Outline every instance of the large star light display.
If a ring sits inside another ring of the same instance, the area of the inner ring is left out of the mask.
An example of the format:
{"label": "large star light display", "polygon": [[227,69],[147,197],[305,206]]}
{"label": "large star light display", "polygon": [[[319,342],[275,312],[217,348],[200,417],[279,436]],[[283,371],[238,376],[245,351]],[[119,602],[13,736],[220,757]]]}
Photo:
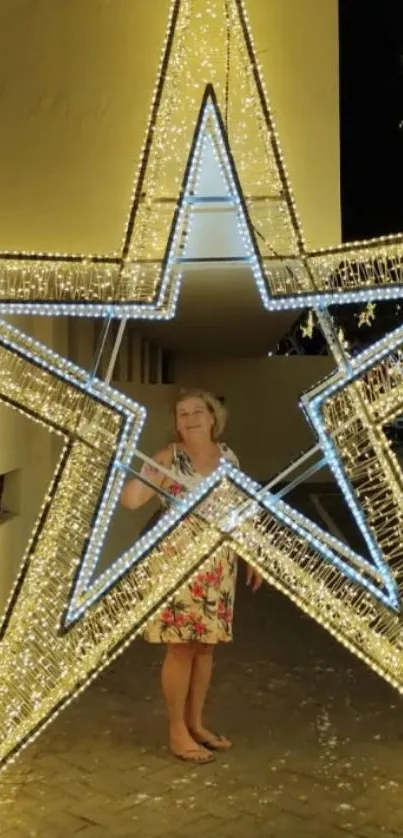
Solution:
{"label": "large star light display", "polygon": [[[121,249],[111,256],[0,253],[0,310],[4,313],[145,318],[174,317],[190,240],[201,207],[233,214],[243,250],[238,260],[250,264],[263,305],[271,310],[313,306],[336,361],[336,371],[302,398],[302,407],[317,436],[319,449],[332,471],[365,543],[365,554],[360,555],[291,507],[282,495],[261,487],[227,462],[170,510],[159,523],[102,573],[96,574],[98,559],[145,420],[145,409],[5,322],[0,322],[0,399],[62,437],[62,453],[3,616],[0,649],[0,761],[5,766],[124,649],[173,592],[196,572],[201,564],[231,541],[237,552],[390,683],[403,692],[403,633],[401,623],[403,512],[401,469],[384,433],[384,426],[403,409],[403,329],[399,329],[354,359],[347,357],[337,338],[327,306],[402,296],[403,237],[391,237],[310,253],[305,246],[259,68],[242,0],[173,0],[146,140]],[[209,193],[200,176],[204,155],[213,155],[220,174],[219,183]]]}

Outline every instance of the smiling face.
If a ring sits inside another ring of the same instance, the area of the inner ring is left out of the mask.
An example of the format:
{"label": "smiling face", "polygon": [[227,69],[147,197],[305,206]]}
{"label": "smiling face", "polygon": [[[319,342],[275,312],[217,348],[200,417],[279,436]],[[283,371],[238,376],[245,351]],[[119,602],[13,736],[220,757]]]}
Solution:
{"label": "smiling face", "polygon": [[194,396],[185,398],[177,403],[176,410],[176,426],[180,438],[186,442],[186,440],[205,438],[209,440],[213,438],[213,430],[215,422],[215,418],[213,413],[202,398]]}

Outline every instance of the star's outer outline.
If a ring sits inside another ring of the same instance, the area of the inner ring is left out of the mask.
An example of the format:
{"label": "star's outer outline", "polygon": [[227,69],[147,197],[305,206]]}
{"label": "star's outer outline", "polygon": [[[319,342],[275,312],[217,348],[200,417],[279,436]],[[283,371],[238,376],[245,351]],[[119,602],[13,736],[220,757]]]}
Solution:
{"label": "star's outer outline", "polygon": [[[234,529],[232,532],[232,536],[236,539],[239,549],[239,552],[244,553],[246,550],[244,542],[243,542],[245,529],[249,528],[249,535],[251,535],[250,525],[250,520],[248,517],[243,523],[239,525],[238,529]],[[283,586],[284,590],[286,586],[284,580],[284,574],[282,581],[274,578],[272,571],[269,575],[268,571],[262,568],[266,578],[270,580],[279,587]],[[18,611],[17,606],[21,605],[17,598],[16,606],[13,610],[13,612],[10,617],[10,625],[7,626],[7,632],[4,640],[8,642],[7,634],[11,624],[11,621],[15,625],[18,618],[17,610]],[[355,648],[353,643],[352,645],[352,649],[353,647],[357,654],[361,654],[366,660],[370,665],[373,665],[373,661],[370,654],[365,651],[362,654],[362,649],[358,643]],[[318,613],[317,610],[314,614],[316,614],[315,618],[317,619],[325,625],[332,631],[328,618],[324,617],[323,613]],[[260,563],[255,556],[250,553],[250,546],[248,552],[248,560],[256,567],[261,567]],[[303,590],[301,589],[298,593],[299,600],[299,604],[309,612],[307,613],[312,613],[307,606],[302,603],[302,598]],[[249,481],[246,477],[245,485],[249,486],[248,493],[253,497],[253,481]],[[232,477],[234,482],[236,482],[236,475],[235,470],[228,469],[225,473]],[[111,312],[111,306],[109,301],[106,309],[104,306],[103,312],[110,314]],[[364,592],[364,594],[368,599],[373,608],[375,601],[373,597],[369,599],[368,593]],[[356,617],[354,609],[349,608],[348,613],[349,617]],[[334,575],[339,572],[338,568],[332,565],[331,567],[331,571]],[[121,628],[123,624],[123,620],[124,616],[128,617],[120,612],[120,616],[119,623]],[[23,739],[16,742],[15,747],[18,749],[23,745]],[[45,307],[41,304],[41,314],[46,313],[53,313],[53,311],[46,311]],[[340,247],[331,251],[326,254],[332,256],[337,249],[338,256],[340,252]],[[371,243],[366,243],[365,247],[360,245],[361,250],[367,250],[371,245]],[[7,308],[8,313],[15,309],[11,309],[12,302],[8,301]],[[347,297],[341,292],[340,296],[337,297],[338,303],[342,297],[345,301]],[[366,294],[365,299],[370,299],[370,293],[368,293],[368,288],[362,293]],[[264,545],[270,544],[270,539],[264,538]],[[240,0],[236,0],[237,5],[240,10],[241,4]],[[307,543],[306,534],[303,538],[303,542],[306,546]],[[209,535],[213,530],[213,529],[210,525],[208,528]],[[334,631],[333,632],[344,642],[343,638]],[[310,573],[310,582],[312,588],[312,581],[313,577]],[[81,622],[77,625],[82,625],[85,621],[85,616]],[[380,673],[387,677],[388,673],[387,671]],[[357,254],[357,250],[355,247],[354,252],[354,259]],[[100,606],[105,600],[105,598],[103,597],[99,604]],[[31,730],[28,737],[32,738],[33,731]],[[386,611],[387,615],[391,615],[391,611]],[[311,254],[311,258],[315,258],[315,254]],[[351,578],[348,583],[348,584],[352,585]],[[216,536],[219,538],[222,538],[221,534]],[[323,598],[322,596],[321,607],[323,604]],[[394,685],[399,685],[398,680]],[[322,258],[323,254],[322,252],[319,257]],[[23,336],[25,340],[30,340],[24,336]],[[90,676],[93,677],[94,673],[93,671]],[[291,561],[291,557],[289,555],[288,559]],[[81,685],[78,689],[82,689],[82,683]],[[7,753],[9,757],[9,754],[13,752],[11,751]],[[259,549],[263,550],[264,546]],[[350,299],[346,300],[350,303]],[[281,307],[283,308],[286,306],[282,305]],[[322,581],[322,589],[323,587],[323,579]],[[290,595],[290,591],[288,591],[288,595]],[[88,621],[88,613],[86,616]],[[10,657],[8,661],[10,665]],[[175,5],[178,6],[178,1]],[[344,581],[346,576],[343,576]],[[327,300],[325,304],[328,304]],[[86,312],[88,309],[86,306]],[[116,591],[116,585],[114,589]],[[4,644],[3,646],[3,652],[4,650]],[[100,667],[98,666],[98,672]],[[320,299],[315,297],[315,299]],[[253,543],[253,538],[251,543]],[[121,309],[118,310],[121,312]],[[286,557],[283,557],[284,560]],[[7,683],[7,687],[9,686]],[[64,697],[68,700],[68,698]],[[393,294],[393,288],[392,291]],[[4,684],[3,687],[4,690]]]}

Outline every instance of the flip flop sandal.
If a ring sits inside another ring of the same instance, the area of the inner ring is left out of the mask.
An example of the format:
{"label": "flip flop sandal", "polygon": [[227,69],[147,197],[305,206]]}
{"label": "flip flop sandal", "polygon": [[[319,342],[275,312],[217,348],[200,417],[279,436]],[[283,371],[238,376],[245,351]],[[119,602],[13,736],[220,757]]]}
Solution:
{"label": "flip flop sandal", "polygon": [[[194,737],[196,742],[200,745],[206,749],[210,751],[223,751],[228,750],[232,747],[232,743],[228,744],[224,744],[224,737],[220,734],[213,734],[216,743],[209,741],[204,740]],[[194,736],[194,734],[191,735]]]}
{"label": "flip flop sandal", "polygon": [[215,758],[213,754],[209,753],[205,755],[201,753],[199,749],[190,749],[183,752],[176,752],[172,750],[171,751],[172,754],[176,759],[196,765],[202,765],[209,764],[215,761]]}

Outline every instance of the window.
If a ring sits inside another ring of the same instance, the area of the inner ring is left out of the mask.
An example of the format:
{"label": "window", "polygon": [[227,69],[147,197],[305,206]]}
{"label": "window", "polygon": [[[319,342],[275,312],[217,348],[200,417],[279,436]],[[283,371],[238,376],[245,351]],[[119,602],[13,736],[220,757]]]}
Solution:
{"label": "window", "polygon": [[144,384],[169,384],[174,383],[174,354],[163,348],[142,338],[140,346],[140,381]]}

